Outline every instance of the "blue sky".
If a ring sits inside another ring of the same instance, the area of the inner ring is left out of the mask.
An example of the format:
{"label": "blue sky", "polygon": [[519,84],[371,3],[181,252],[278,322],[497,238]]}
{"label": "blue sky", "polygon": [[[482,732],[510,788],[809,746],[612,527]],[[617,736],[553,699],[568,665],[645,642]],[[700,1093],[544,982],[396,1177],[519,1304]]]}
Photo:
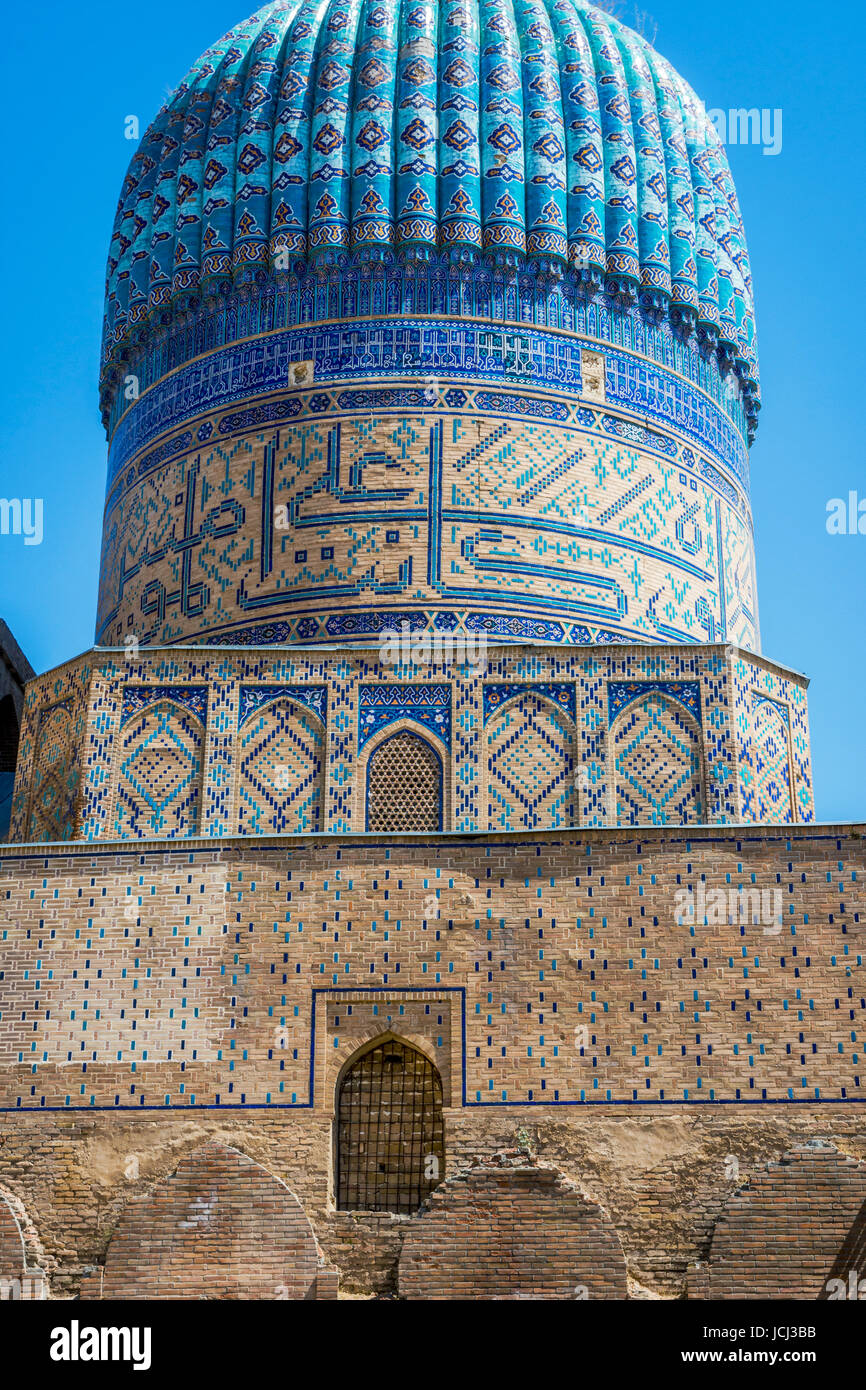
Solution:
{"label": "blue sky", "polygon": [[[766,157],[759,146],[728,147],[747,230],[756,291],[764,405],[752,466],[763,652],[811,677],[810,709],[818,817],[824,821],[866,818],[866,736],[862,724],[866,660],[863,643],[866,596],[866,535],[829,536],[825,526],[828,499],[866,493],[862,421],[866,387],[863,286],[866,98],[861,68],[866,18],[852,6],[726,0],[725,7],[642,0],[645,32],[711,108],[779,108],[783,114],[781,153]],[[124,138],[124,117],[137,114],[143,128],[201,51],[249,12],[239,0],[166,0],[126,6],[105,0],[14,6],[5,20],[0,90],[5,108],[5,204],[0,226],[7,330],[0,340],[0,377],[3,405],[2,496],[45,498],[44,541],[25,547],[20,538],[0,537],[0,609],[37,671],[47,669],[91,645],[107,450],[97,411],[98,350],[106,253],[116,200],[132,147]],[[625,0],[610,7],[635,26],[636,6]]]}

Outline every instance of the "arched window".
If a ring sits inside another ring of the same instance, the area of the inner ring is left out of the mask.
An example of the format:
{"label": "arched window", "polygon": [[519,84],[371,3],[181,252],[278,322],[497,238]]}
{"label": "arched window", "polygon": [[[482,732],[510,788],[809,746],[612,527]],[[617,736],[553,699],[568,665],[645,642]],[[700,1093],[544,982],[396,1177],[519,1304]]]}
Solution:
{"label": "arched window", "polygon": [[367,771],[367,797],[366,826],[369,831],[441,831],[443,822],[442,809],[443,788],[442,763],[435,749],[424,739],[408,730],[401,730],[381,743],[370,755]]}
{"label": "arched window", "polygon": [[441,1079],[435,1067],[420,1051],[396,1039],[386,1038],[349,1064],[339,1085],[337,1103],[336,1183],[339,1210],[384,1211],[407,1214],[414,1213],[428,1194],[444,1177],[444,1140]]}

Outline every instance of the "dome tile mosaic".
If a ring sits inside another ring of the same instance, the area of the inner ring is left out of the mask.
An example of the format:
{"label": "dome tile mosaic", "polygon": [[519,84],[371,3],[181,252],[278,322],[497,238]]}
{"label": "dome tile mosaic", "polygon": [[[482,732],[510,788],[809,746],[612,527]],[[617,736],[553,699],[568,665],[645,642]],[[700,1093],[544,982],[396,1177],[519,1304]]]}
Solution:
{"label": "dome tile mosaic", "polygon": [[[577,0],[449,0],[437,5],[406,0],[333,0],[327,4],[281,2],[265,6],[204,53],[146,131],[124,181],[110,247],[103,352],[103,397],[107,420],[122,370],[155,337],[169,333],[174,363],[195,352],[196,334],[182,333],[185,316],[210,318],[238,309],[238,290],[280,286],[280,278],[368,264],[413,267],[422,282],[443,265],[515,272],[521,300],[553,282],[565,296],[603,291],[719,344],[740,376],[753,420],[759,392],[751,277],[742,220],[724,149],[696,94],[641,37],[604,12]],[[242,312],[232,326],[217,320],[210,329],[224,339],[242,335]],[[287,301],[285,322],[306,318],[304,295]],[[402,283],[402,308],[413,296]]]}

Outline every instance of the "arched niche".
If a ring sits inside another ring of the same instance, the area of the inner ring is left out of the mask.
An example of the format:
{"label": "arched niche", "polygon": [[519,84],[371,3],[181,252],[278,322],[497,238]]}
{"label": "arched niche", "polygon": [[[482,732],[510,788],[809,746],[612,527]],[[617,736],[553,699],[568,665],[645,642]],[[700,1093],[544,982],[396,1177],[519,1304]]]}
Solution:
{"label": "arched niche", "polygon": [[580,821],[576,772],[578,760],[576,728],[567,713],[544,694],[525,688],[503,703],[484,725],[487,774],[487,827],[491,830],[551,829],[576,825]]}

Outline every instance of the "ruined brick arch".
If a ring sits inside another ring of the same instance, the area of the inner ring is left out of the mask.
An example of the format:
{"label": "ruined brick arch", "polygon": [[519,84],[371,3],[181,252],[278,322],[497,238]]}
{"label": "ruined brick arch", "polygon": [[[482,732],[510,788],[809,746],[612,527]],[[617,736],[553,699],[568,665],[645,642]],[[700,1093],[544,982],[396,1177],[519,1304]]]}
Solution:
{"label": "ruined brick arch", "polygon": [[26,1264],[26,1256],[22,1232],[16,1215],[4,1189],[0,1188],[0,1278],[20,1278],[23,1274]]}
{"label": "ruined brick arch", "polygon": [[689,1271],[688,1296],[694,1299],[775,1299],[816,1300],[828,1298],[835,1292],[829,1281],[838,1279],[846,1289],[851,1275],[866,1280],[866,1163],[840,1153],[831,1143],[804,1143],[763,1168],[727,1200],[714,1228],[707,1260]]}
{"label": "ruined brick arch", "polygon": [[445,1174],[445,1155],[442,1078],[428,1045],[419,1046],[389,1029],[357,1047],[341,1068],[335,1088],[334,1147],[334,1188],[338,1210],[379,1211],[408,1214],[416,1210]]}
{"label": "ruined brick arch", "polygon": [[337,1296],[333,1271],[324,1271],[314,1231],[298,1199],[282,1180],[239,1151],[215,1140],[182,1158],[175,1172],[146,1195],[133,1198],[122,1214],[108,1246],[102,1278],[83,1292],[84,1297],[131,1300],[294,1300]]}
{"label": "ruined brick arch", "polygon": [[412,1221],[402,1246],[398,1275],[399,1296],[409,1300],[576,1300],[625,1299],[628,1293],[626,1264],[619,1238],[605,1211],[583,1195],[578,1186],[552,1165],[533,1163],[516,1155],[502,1154],[448,1178],[432,1193],[424,1208]]}
{"label": "ruined brick arch", "polygon": [[38,1300],[46,1296],[48,1291],[43,1268],[43,1252],[32,1224],[28,1221],[23,1205],[8,1188],[0,1185],[0,1299]]}

